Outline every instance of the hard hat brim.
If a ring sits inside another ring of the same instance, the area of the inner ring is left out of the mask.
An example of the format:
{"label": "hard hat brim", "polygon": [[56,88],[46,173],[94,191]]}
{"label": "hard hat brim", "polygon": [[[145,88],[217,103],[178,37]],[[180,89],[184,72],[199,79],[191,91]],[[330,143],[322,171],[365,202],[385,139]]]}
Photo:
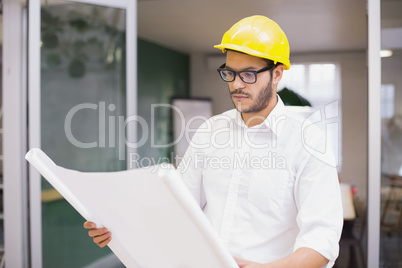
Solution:
{"label": "hard hat brim", "polygon": [[227,49],[237,51],[253,56],[268,59],[274,61],[275,65],[278,61],[279,62],[283,64],[285,70],[289,70],[290,66],[290,62],[283,62],[283,58],[282,61],[280,58],[271,56],[270,55],[266,55],[258,51],[243,46],[239,46],[234,44],[219,44],[214,46],[216,48],[221,49],[224,54]]}

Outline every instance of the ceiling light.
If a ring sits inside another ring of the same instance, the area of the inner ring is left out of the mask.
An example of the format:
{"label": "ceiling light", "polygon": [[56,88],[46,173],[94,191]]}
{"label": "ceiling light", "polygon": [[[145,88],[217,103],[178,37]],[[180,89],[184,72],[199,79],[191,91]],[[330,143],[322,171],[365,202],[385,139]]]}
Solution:
{"label": "ceiling light", "polygon": [[386,57],[391,57],[393,53],[391,50],[381,50],[380,53],[381,58]]}

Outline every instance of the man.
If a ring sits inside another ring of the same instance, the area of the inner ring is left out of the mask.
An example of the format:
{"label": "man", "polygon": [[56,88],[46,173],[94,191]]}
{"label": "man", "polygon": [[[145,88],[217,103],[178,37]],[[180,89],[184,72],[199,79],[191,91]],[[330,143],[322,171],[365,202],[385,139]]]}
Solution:
{"label": "man", "polygon": [[[226,63],[218,69],[221,78],[228,83],[231,97],[236,108],[208,120],[197,130],[178,170],[182,173],[184,181],[217,232],[224,244],[235,258],[240,267],[250,268],[267,267],[321,267],[326,265],[332,267],[340,249],[338,245],[343,220],[339,186],[333,155],[329,153],[319,155],[311,153],[324,139],[322,133],[314,127],[304,128],[303,120],[287,111],[282,101],[276,94],[278,84],[284,71],[290,68],[289,55],[289,46],[286,36],[276,23],[264,16],[253,16],[242,19],[224,34],[221,44],[214,46],[226,53]],[[103,247],[111,240],[111,234],[104,228],[96,230],[94,224],[88,222],[83,225],[90,230],[89,234],[99,246]]]}

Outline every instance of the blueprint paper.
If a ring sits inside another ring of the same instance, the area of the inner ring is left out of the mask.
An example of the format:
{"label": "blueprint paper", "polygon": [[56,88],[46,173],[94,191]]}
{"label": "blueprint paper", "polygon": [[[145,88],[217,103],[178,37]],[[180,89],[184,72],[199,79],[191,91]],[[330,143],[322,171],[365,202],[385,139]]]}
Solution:
{"label": "blueprint paper", "polygon": [[227,250],[220,242],[218,237],[200,208],[182,181],[180,176],[169,163],[145,168],[116,172],[97,173],[91,172],[80,172],[57,166],[41,149],[32,149],[26,154],[26,158],[52,185],[85,219],[96,223],[98,227],[106,226],[112,232],[112,240],[108,245],[125,266],[136,268],[234,268],[238,266]]}

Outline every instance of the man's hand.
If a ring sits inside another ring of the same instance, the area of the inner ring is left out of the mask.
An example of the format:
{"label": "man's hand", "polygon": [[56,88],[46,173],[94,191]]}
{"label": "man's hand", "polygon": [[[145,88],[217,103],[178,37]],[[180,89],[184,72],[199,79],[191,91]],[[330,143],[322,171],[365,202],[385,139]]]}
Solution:
{"label": "man's hand", "polygon": [[96,224],[92,222],[88,222],[88,221],[84,223],[84,228],[87,229],[91,229],[88,231],[88,235],[93,238],[94,243],[96,243],[99,247],[103,248],[104,247],[110,242],[112,238],[111,236],[111,232],[109,232],[107,228],[103,228],[95,229],[96,228]]}
{"label": "man's hand", "polygon": [[266,265],[249,261],[247,260],[236,258],[235,259],[240,268],[263,268],[267,267]]}

